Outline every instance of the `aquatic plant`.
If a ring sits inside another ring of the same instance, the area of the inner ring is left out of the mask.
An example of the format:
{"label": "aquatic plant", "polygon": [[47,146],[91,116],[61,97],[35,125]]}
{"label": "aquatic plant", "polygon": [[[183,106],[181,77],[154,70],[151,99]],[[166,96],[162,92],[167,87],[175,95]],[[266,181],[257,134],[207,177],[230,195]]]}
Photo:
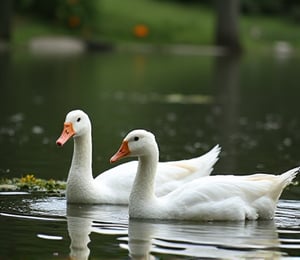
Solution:
{"label": "aquatic plant", "polygon": [[51,179],[47,180],[35,177],[34,174],[26,174],[26,175],[20,178],[4,178],[0,179],[0,191],[17,191],[38,192],[52,193],[59,194],[63,194],[65,191],[66,187],[66,183],[65,181],[55,180]]}

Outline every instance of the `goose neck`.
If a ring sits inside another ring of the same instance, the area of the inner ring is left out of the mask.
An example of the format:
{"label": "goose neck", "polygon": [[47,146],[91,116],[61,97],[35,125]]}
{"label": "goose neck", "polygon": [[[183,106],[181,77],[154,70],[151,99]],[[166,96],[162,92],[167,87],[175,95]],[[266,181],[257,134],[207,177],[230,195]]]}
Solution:
{"label": "goose neck", "polygon": [[[152,200],[156,197],[154,192],[155,188],[155,176],[157,168],[158,160],[158,153],[152,153],[151,155],[139,157],[138,169],[130,197],[130,200],[135,200],[133,201],[140,200],[138,201]],[[131,203],[135,203],[137,202],[133,202]]]}
{"label": "goose neck", "polygon": [[74,149],[72,161],[71,172],[77,172],[81,174],[81,176],[83,172],[86,174],[90,173],[92,176],[92,148],[91,135],[86,134],[86,135],[79,136],[74,138]]}

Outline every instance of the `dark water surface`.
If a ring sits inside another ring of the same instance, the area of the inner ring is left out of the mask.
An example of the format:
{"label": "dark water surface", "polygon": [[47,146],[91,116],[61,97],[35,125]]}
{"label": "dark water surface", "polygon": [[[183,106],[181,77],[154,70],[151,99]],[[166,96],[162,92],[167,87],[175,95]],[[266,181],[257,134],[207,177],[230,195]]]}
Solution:
{"label": "dark water surface", "polygon": [[[268,53],[257,56],[246,55],[239,59],[224,57],[174,55],[159,53],[92,53],[74,56],[50,55],[40,56],[17,51],[0,54],[0,109],[1,113],[0,132],[0,177],[19,177],[29,173],[41,178],[66,180],[71,159],[73,146],[70,142],[62,148],[56,148],[55,141],[61,132],[66,113],[75,108],[81,108],[89,114],[93,127],[93,161],[94,175],[110,167],[109,159],[117,149],[124,135],[133,128],[146,128],[155,133],[160,144],[161,160],[173,160],[193,157],[207,151],[217,143],[222,146],[222,154],[214,173],[247,174],[257,172],[281,173],[300,164],[300,126],[299,107],[300,57],[296,55],[282,59]],[[241,223],[165,223],[127,222],[127,208],[113,206],[76,206],[67,208],[64,198],[47,197],[24,194],[12,195],[0,194],[0,259],[65,259],[72,255],[81,255],[83,260],[89,255],[93,259],[128,259],[128,248],[132,259],[150,253],[165,259],[174,259],[174,254],[180,259],[191,257],[237,259],[279,259],[284,256],[300,256],[300,222],[299,186],[291,186],[284,192],[274,221]]]}
{"label": "dark water surface", "polygon": [[74,259],[128,259],[128,255],[133,259],[151,259],[150,255],[155,256],[159,259],[188,259],[192,258],[203,259],[279,259],[298,256],[300,251],[300,202],[293,200],[281,200],[274,220],[266,221],[232,222],[159,222],[128,220],[127,213],[127,207],[121,206],[96,205],[92,206],[84,205],[66,205],[65,198],[14,195],[6,196],[2,195],[0,207],[0,226],[1,230],[0,243],[0,249],[1,259],[66,259],[70,256]]}

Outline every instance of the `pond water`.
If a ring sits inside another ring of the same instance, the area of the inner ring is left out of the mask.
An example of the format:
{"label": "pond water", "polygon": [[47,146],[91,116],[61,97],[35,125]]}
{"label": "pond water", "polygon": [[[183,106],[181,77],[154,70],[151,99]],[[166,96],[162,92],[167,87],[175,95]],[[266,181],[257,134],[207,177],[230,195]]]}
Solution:
{"label": "pond water", "polygon": [[[155,133],[159,142],[162,161],[189,158],[206,152],[217,143],[222,146],[221,157],[215,168],[214,174],[222,173],[247,174],[259,172],[281,173],[300,164],[298,149],[300,145],[299,88],[300,76],[299,72],[300,56],[296,55],[284,58],[267,53],[258,56],[248,55],[238,58],[159,53],[91,53],[79,55],[37,55],[18,50],[11,53],[0,53],[0,108],[2,119],[0,125],[0,178],[20,177],[29,173],[41,178],[66,180],[71,159],[73,146],[71,141],[62,148],[56,147],[55,142],[61,132],[66,113],[75,108],[83,109],[91,117],[93,129],[93,160],[94,176],[110,167],[109,159],[118,148],[123,136],[133,128],[146,128]],[[80,259],[123,259],[139,259],[153,256],[159,259],[188,259],[192,257],[210,259],[273,259],[300,255],[300,187],[291,186],[283,193],[274,220],[242,223],[193,223],[128,221],[126,207],[110,206],[67,206],[64,197],[50,197],[39,194],[0,193],[0,259],[65,259],[73,255]]]}
{"label": "pond water", "polygon": [[15,194],[1,197],[0,211],[1,226],[0,247],[1,259],[65,259],[69,256],[79,260],[88,259],[128,259],[128,254],[131,259],[157,259],[184,259],[198,258],[203,259],[281,259],[299,255],[300,245],[300,202],[293,200],[280,200],[275,220],[265,221],[233,222],[159,222],[128,220],[126,206],[99,205],[66,205],[65,198]]}

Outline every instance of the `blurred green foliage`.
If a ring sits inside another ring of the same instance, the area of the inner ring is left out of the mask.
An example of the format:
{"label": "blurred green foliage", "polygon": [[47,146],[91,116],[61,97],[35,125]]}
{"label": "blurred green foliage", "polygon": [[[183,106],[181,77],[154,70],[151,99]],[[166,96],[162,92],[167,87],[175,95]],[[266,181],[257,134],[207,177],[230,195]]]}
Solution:
{"label": "blurred green foliage", "polygon": [[42,1],[38,0],[15,0],[14,6],[15,10],[18,14],[34,16],[40,18],[57,23],[61,24],[69,28],[74,29],[92,29],[93,27],[95,17],[99,15],[97,9],[98,5],[96,0],[90,0],[86,1],[80,0],[46,0]]}
{"label": "blurred green foliage", "polygon": [[[296,22],[300,23],[300,1],[296,0],[240,0],[241,10],[242,13],[250,15],[278,15],[283,16]],[[216,1],[224,1],[222,0],[217,0],[213,1],[209,0],[157,0],[160,1],[168,1],[179,2],[182,4],[204,4],[208,6],[213,7]]]}
{"label": "blurred green foliage", "polygon": [[[167,44],[181,44],[212,45],[214,41],[214,34],[215,14],[213,6],[216,1],[200,0],[94,0],[16,0],[15,9],[17,13],[14,25],[13,42],[22,44],[34,37],[65,34],[79,36],[90,41],[123,44],[135,42],[142,43]],[[299,25],[300,21],[300,1],[286,0],[240,0],[243,14],[240,20],[241,39],[246,48],[256,49],[273,46],[276,41],[288,41],[295,47],[300,45]],[[137,37],[134,30],[138,25],[147,28],[147,34],[142,37]]]}
{"label": "blurred green foliage", "polygon": [[241,0],[241,4],[242,12],[248,14],[260,14],[275,15],[279,15],[284,16],[293,20],[297,22],[300,22],[300,2],[296,0],[245,0]]}
{"label": "blurred green foliage", "polygon": [[[46,0],[42,1],[38,0],[15,0],[14,5],[15,5],[15,9],[18,13],[35,15],[45,19],[58,21],[72,28],[77,28],[83,26],[92,26],[94,20],[98,15],[99,0],[90,0],[86,1],[82,0]],[[295,21],[300,22],[300,2],[296,0],[240,0],[241,10],[244,14],[256,14],[279,15],[283,15],[294,20]],[[207,0],[151,0],[154,1],[158,1],[179,2],[186,5],[195,4],[203,4],[213,8],[215,1]]]}

